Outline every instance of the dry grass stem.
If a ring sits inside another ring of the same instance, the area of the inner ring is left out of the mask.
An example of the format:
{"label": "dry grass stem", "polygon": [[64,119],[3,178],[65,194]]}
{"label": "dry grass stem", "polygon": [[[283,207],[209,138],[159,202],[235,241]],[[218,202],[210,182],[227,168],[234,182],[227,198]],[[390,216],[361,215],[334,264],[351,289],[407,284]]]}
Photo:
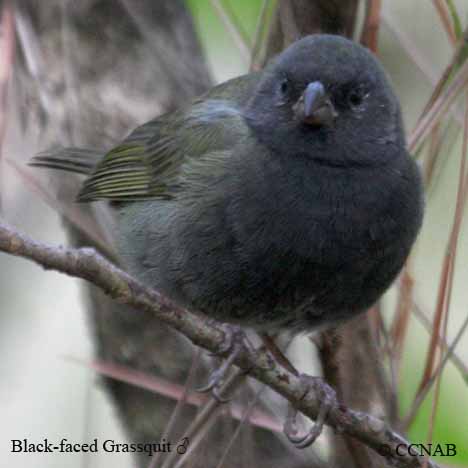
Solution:
{"label": "dry grass stem", "polygon": [[1,180],[3,173],[3,148],[8,116],[8,91],[13,68],[13,64],[15,57],[15,38],[16,38],[13,7],[11,1],[5,0],[3,3],[3,10],[1,14],[1,31],[0,70],[0,214],[2,209],[2,195],[1,187],[3,187]]}
{"label": "dry grass stem", "polygon": [[457,39],[452,22],[450,16],[450,12],[447,6],[446,1],[442,0],[433,0],[433,4],[436,9],[444,29],[446,32],[450,42],[454,46],[456,45]]}
{"label": "dry grass stem", "polygon": [[361,43],[370,49],[372,52],[377,53],[378,43],[378,36],[380,24],[382,1],[380,0],[367,0],[367,4],[366,15],[362,33],[361,38]]}
{"label": "dry grass stem", "polygon": [[248,41],[241,31],[236,25],[236,23],[222,4],[220,0],[210,0],[210,3],[229,34],[230,34],[245,63],[249,64],[251,59],[251,46]]}

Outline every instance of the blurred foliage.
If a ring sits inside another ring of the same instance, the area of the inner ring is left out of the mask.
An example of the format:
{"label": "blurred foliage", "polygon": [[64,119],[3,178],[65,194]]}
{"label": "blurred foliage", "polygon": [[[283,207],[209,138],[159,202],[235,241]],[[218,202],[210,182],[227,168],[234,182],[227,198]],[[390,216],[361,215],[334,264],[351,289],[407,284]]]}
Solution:
{"label": "blurred foliage", "polygon": [[[217,81],[223,81],[248,70],[249,64],[242,57],[232,37],[227,33],[224,25],[220,19],[212,5],[211,0],[185,0],[192,13],[196,29],[199,35],[200,40]],[[263,0],[232,0],[223,2],[223,4],[229,4],[232,12],[237,18],[251,45],[254,39],[257,21],[262,7]]]}
{"label": "blurred foliage", "polygon": [[[224,27],[217,16],[211,4],[210,0],[185,0],[191,11],[202,40],[206,43],[209,39],[215,36],[226,36],[226,32]],[[223,3],[229,5],[237,17],[240,23],[250,39],[253,40],[256,25],[263,1],[264,0],[230,0]]]}
{"label": "blurred foliage", "polygon": [[[462,465],[468,464],[467,420],[468,416],[466,384],[459,373],[450,363],[445,370],[441,384],[441,390],[439,400],[439,406],[436,417],[433,438],[433,444],[455,444],[457,448],[457,454],[453,457],[446,457],[438,456],[432,457],[442,463],[456,463]],[[412,403],[415,391],[421,378],[423,361],[429,340],[426,332],[419,327],[415,327],[410,333],[407,342],[407,347],[402,360],[401,379],[399,390],[400,412],[402,416],[407,413]],[[427,435],[432,408],[432,399],[435,391],[431,390],[419,410],[416,418],[408,432],[409,439],[414,443],[426,443]]]}

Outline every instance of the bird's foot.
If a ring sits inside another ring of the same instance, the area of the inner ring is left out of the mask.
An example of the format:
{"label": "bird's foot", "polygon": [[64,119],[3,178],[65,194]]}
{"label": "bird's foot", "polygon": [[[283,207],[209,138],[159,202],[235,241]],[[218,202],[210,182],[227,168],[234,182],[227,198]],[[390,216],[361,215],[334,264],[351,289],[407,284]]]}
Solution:
{"label": "bird's foot", "polygon": [[336,392],[322,378],[309,376],[305,374],[300,374],[301,383],[304,387],[304,392],[302,399],[312,390],[318,394],[321,402],[317,418],[309,432],[305,434],[298,435],[296,420],[298,411],[290,404],[288,408],[288,414],[283,429],[283,431],[290,442],[297,448],[302,449],[312,445],[322,432],[325,420],[329,411],[336,403]]}
{"label": "bird's foot", "polygon": [[222,365],[213,372],[211,374],[206,385],[197,389],[198,392],[211,392],[214,398],[221,403],[226,403],[231,399],[222,397],[220,393],[223,382],[229,369],[245,346],[246,346],[249,351],[251,349],[251,345],[242,329],[237,326],[224,324],[222,325],[225,336],[225,340],[218,350],[214,354],[215,356],[230,353],[222,364]]}

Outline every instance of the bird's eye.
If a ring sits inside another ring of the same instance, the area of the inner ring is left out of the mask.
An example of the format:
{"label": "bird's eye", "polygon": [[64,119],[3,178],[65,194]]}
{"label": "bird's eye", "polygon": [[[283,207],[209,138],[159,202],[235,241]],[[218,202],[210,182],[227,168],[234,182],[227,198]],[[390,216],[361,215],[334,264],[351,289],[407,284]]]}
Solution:
{"label": "bird's eye", "polygon": [[359,88],[355,88],[349,92],[347,98],[348,102],[351,107],[359,107],[362,103],[366,95],[363,90]]}
{"label": "bird's eye", "polygon": [[283,95],[287,93],[289,89],[289,81],[286,79],[285,79],[281,82],[280,86],[280,90]]}

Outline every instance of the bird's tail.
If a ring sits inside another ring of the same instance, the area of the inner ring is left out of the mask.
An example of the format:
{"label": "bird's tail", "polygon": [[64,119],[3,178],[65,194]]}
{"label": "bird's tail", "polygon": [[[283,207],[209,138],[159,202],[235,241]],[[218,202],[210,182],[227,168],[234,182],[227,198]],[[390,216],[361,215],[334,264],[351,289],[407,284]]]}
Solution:
{"label": "bird's tail", "polygon": [[104,152],[100,151],[78,148],[70,147],[68,148],[59,148],[50,150],[37,154],[29,163],[30,166],[50,168],[86,175],[90,175],[94,169],[99,160],[102,159]]}

